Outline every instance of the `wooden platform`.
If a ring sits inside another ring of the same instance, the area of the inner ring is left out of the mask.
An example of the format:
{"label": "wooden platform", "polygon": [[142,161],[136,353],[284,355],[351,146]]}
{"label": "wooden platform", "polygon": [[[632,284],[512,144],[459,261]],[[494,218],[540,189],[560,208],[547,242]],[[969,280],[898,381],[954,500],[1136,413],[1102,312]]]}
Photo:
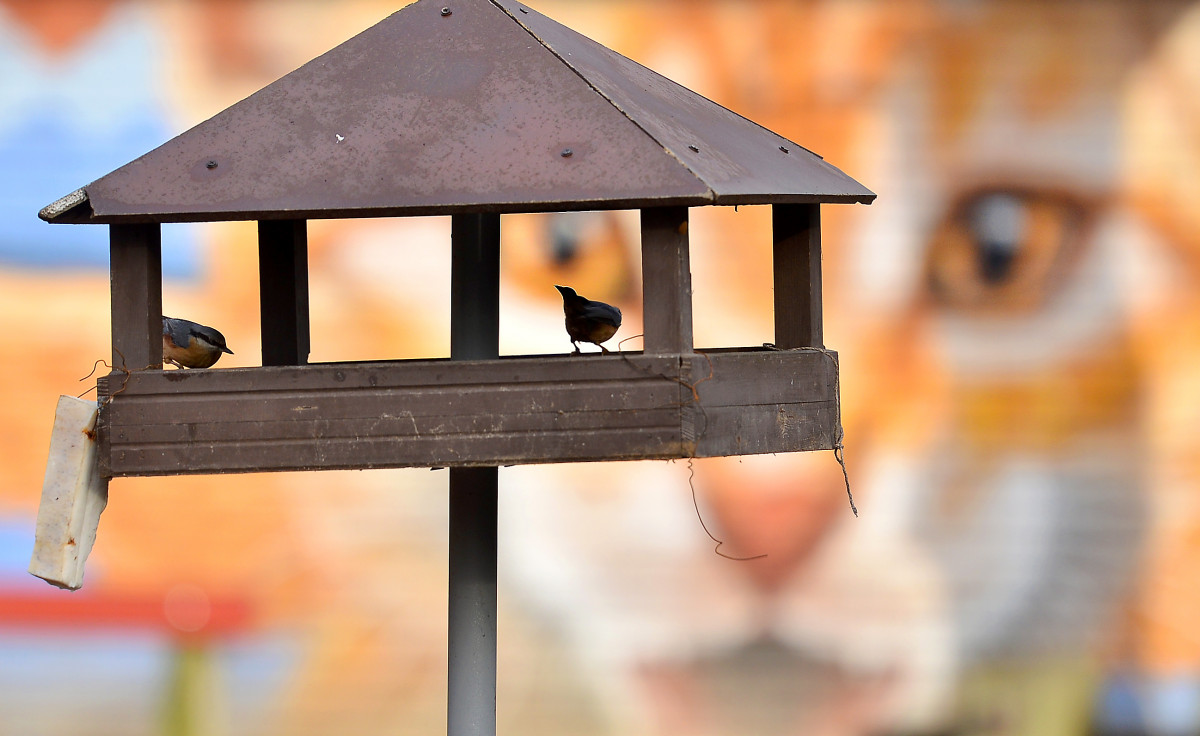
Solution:
{"label": "wooden platform", "polygon": [[99,432],[102,471],[107,477],[387,467],[462,467],[623,459],[662,459],[830,449],[838,428],[837,355],[831,351],[756,348],[669,355],[524,356],[485,361],[423,360],[182,371],[115,372],[100,380],[100,397],[112,397],[101,412]]}

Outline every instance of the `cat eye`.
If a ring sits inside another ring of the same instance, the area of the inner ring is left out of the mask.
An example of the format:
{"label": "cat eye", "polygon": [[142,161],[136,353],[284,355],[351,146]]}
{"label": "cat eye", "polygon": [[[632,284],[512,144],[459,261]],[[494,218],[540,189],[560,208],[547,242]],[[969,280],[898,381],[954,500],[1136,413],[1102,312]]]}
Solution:
{"label": "cat eye", "polygon": [[927,286],[933,301],[944,308],[975,313],[1014,314],[1036,310],[1050,301],[1067,280],[1083,249],[1096,207],[1082,198],[1063,193],[1030,188],[998,187],[973,191],[959,198],[933,233],[926,264]]}

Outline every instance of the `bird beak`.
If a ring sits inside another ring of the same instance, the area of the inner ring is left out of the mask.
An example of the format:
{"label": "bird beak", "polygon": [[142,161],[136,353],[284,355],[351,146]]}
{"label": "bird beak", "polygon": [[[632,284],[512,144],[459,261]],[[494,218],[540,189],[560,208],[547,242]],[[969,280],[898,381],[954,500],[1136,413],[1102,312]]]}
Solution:
{"label": "bird beak", "polygon": [[234,354],[232,350],[231,350],[226,347],[221,347],[222,352],[230,354]]}

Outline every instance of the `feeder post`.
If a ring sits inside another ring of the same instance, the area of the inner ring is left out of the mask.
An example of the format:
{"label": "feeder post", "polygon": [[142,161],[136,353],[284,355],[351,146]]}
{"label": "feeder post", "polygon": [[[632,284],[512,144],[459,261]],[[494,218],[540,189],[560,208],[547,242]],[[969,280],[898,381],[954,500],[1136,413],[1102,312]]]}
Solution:
{"label": "feeder post", "polygon": [[307,238],[307,220],[264,220],[259,222],[259,251],[260,317],[263,366],[306,365],[310,350]]}
{"label": "feeder post", "polygon": [[[448,736],[494,736],[496,729],[497,625],[497,493],[498,471],[496,467],[450,468],[449,493],[448,707],[447,728]],[[500,219],[498,214],[452,215],[451,338],[451,360],[489,360],[498,358],[499,301]]]}
{"label": "feeder post", "polygon": [[110,284],[111,294],[112,364],[116,369],[139,370],[149,367],[162,368],[162,333],[161,232],[158,223],[140,224],[114,224],[110,226]]}
{"label": "feeder post", "polygon": [[691,353],[693,349],[692,297],[688,230],[688,211],[686,207],[656,207],[641,209],[642,270],[643,274],[643,344],[645,354],[674,354]]}
{"label": "feeder post", "polygon": [[789,349],[803,347],[823,348],[820,204],[772,204],[775,344],[778,349]]}

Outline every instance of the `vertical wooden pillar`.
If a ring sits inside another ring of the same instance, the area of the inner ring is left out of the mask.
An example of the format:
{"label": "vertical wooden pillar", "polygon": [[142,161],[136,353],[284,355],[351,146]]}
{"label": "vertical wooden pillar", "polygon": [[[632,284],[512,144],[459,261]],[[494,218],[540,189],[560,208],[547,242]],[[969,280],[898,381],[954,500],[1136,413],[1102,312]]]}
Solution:
{"label": "vertical wooden pillar", "polygon": [[775,346],[781,349],[804,347],[823,348],[820,212],[818,204],[774,204],[772,208],[773,234]]}
{"label": "vertical wooden pillar", "polygon": [[260,314],[262,345],[262,366],[307,364],[310,349],[307,238],[307,222],[303,220],[270,220],[259,222],[259,254]]}
{"label": "vertical wooden pillar", "polygon": [[499,250],[500,228],[499,214],[452,216],[451,333],[451,358],[457,360],[485,360],[498,358],[499,352]]}
{"label": "vertical wooden pillar", "polygon": [[110,286],[111,290],[112,366],[138,371],[147,367],[162,368],[162,320],[161,245],[160,226],[156,223],[145,224],[115,224],[110,226]]}
{"label": "vertical wooden pillar", "polygon": [[[450,469],[449,488],[448,704],[447,729],[448,736],[494,736],[496,729],[497,627],[497,555],[498,469],[494,467]],[[452,216],[451,360],[485,360],[498,358],[500,227],[499,214]]]}
{"label": "vertical wooden pillar", "polygon": [[686,207],[656,207],[641,210],[644,334],[643,341],[645,354],[691,353],[693,348],[692,298],[688,229],[688,211]]}

